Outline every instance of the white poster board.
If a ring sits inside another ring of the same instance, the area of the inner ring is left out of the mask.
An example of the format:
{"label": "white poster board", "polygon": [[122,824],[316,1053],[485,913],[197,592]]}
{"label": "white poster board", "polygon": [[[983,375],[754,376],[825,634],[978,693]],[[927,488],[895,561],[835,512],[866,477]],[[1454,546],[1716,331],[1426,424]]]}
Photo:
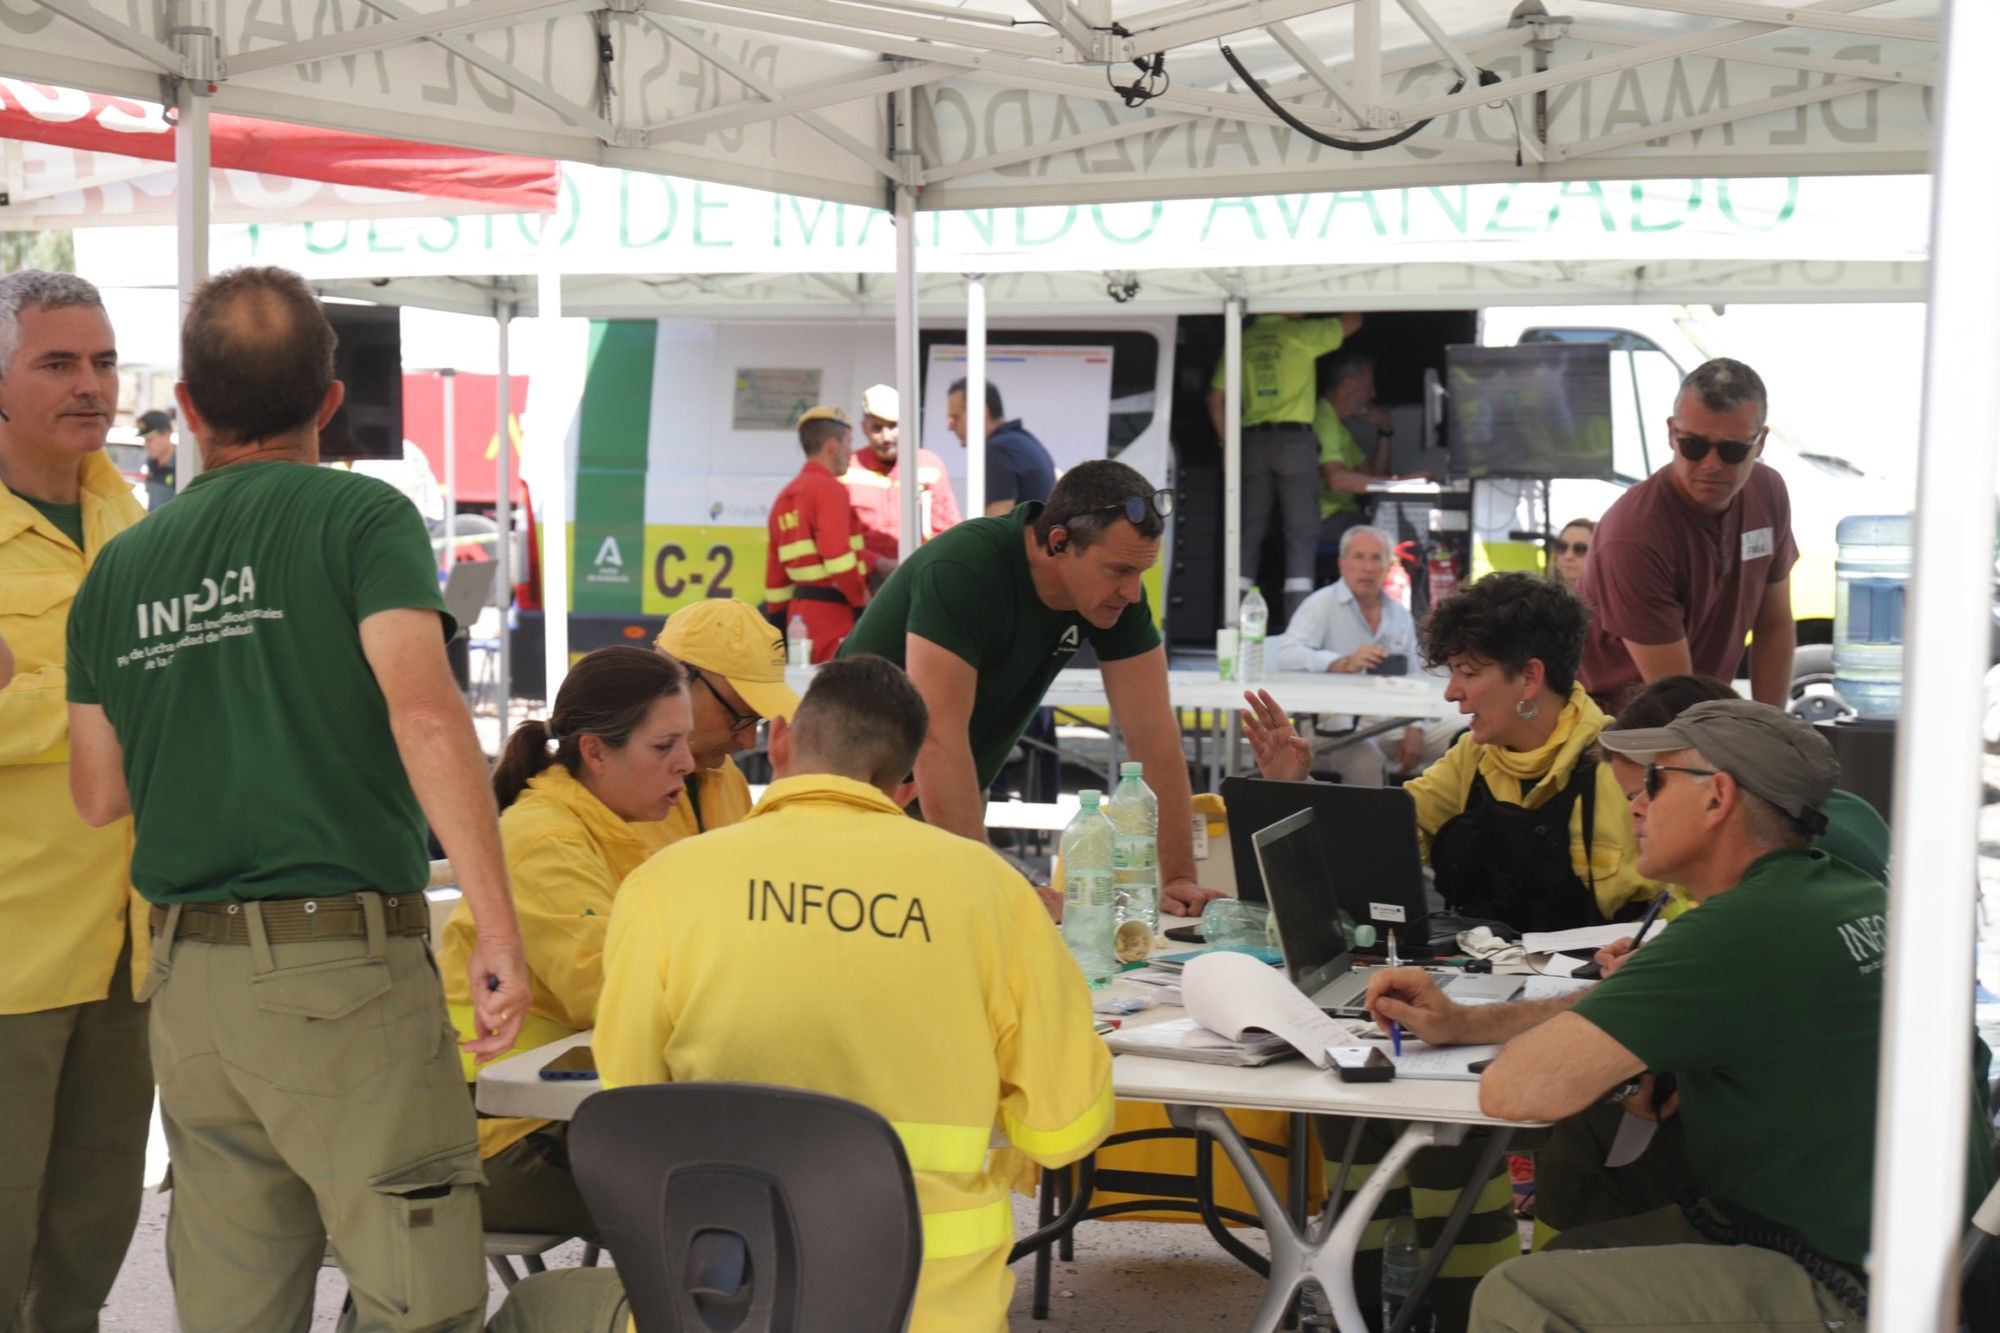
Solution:
{"label": "white poster board", "polygon": [[[1048,449],[1058,472],[1107,455],[1112,376],[1112,349],[1108,346],[988,345],[986,378],[1002,395],[1005,420],[1017,420]],[[963,496],[964,449],[947,426],[947,391],[952,384],[966,375],[966,348],[935,343],[930,349],[923,393],[923,442],[944,460]]]}

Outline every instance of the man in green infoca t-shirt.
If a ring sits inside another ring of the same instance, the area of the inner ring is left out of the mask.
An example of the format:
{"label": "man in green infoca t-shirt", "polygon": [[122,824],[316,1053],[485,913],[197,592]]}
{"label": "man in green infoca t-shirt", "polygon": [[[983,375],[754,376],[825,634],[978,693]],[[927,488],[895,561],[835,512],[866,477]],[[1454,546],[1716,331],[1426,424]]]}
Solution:
{"label": "man in green infoca t-shirt", "polygon": [[[1601,733],[1631,803],[1643,876],[1679,885],[1700,903],[1580,997],[1471,1008],[1451,1004],[1423,973],[1397,969],[1371,978],[1368,1002],[1374,1014],[1436,1044],[1509,1043],[1481,1080],[1481,1109],[1503,1119],[1554,1120],[1583,1111],[1651,1069],[1675,1072],[1688,1164],[1700,1201],[1563,1233],[1548,1250],[1495,1268],[1476,1294],[1470,1327],[1495,1333],[1596,1327],[1834,1327],[1861,1322],[1870,1225],[1887,895],[1882,883],[1848,862],[1811,849],[1839,771],[1828,743],[1808,726],[1767,705],[1731,698],[1694,704],[1667,726]],[[1957,1085],[1973,1109],[1965,1156],[1966,1214],[1994,1182],[1983,1085]],[[1992,1274],[1984,1270],[1965,1292],[1975,1327],[1991,1327]],[[1985,1050],[1967,1032],[1968,1072],[1985,1064]]]}
{"label": "man in green infoca t-shirt", "polygon": [[479,931],[471,962],[479,1033],[466,1047],[487,1057],[512,1048],[528,1003],[526,969],[505,878],[486,763],[443,651],[449,629],[424,526],[408,500],[377,479],[318,468],[319,433],[344,398],[333,371],[334,334],[308,287],[283,269],[236,269],[202,285],[185,316],[177,397],[205,467],[171,504],[107,543],[81,586],[67,625],[72,794],[89,823],[133,815],[132,881],[153,907],[152,966],[142,987],[174,1180],[167,1243],[180,1327],[221,1332],[305,1328],[328,1245],[344,1271],[361,1328],[474,1331],[486,1310],[474,1115],[428,948],[426,814],[451,858]]}
{"label": "man in green infoca t-shirt", "polygon": [[[915,770],[923,819],[980,842],[985,840],[984,791],[992,785],[1058,673],[1086,641],[1098,657],[1111,710],[1159,803],[1158,855],[1162,910],[1197,914],[1213,893],[1199,887],[1195,876],[1190,785],[1179,725],[1169,699],[1165,653],[1140,579],[1158,558],[1164,515],[1171,509],[1171,492],[1157,490],[1129,465],[1094,459],[1065,473],[1045,504],[1024,503],[1007,515],[965,521],[923,545],[879,590],[842,646],[841,657],[876,654],[905,667],[929,707],[930,728]],[[1045,894],[1055,912],[1061,898]]]}

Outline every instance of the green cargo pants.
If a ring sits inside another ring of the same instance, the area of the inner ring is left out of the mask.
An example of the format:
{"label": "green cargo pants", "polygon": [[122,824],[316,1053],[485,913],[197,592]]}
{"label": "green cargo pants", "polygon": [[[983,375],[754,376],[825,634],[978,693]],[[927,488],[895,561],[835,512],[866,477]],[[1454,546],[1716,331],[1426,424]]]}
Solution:
{"label": "green cargo pants", "polygon": [[368,895],[370,937],[269,944],[255,904],[244,904],[252,941],[245,945],[168,939],[174,910],[153,947],[151,1041],[174,1177],[167,1249],[180,1325],[189,1333],[305,1333],[310,1323],[315,1277],[330,1241],[354,1300],[339,1324],[344,1333],[407,1333],[479,1329],[487,1290],[476,1187],[481,1178],[471,1106],[436,971],[422,936],[384,934],[379,895]]}
{"label": "green cargo pants", "polygon": [[534,1275],[515,1285],[487,1328],[487,1333],[628,1333],[630,1312],[622,1284],[614,1268],[566,1269]]}
{"label": "green cargo pants", "polygon": [[1510,1261],[1489,1274],[1479,1287],[1471,1310],[1472,1333],[1578,1333],[1615,1328],[1620,1333],[1680,1333],[1695,1327],[1706,1333],[1822,1333],[1828,1330],[1862,1330],[1865,1321],[1791,1259],[1766,1249],[1708,1243],[1675,1206],[1635,1217],[1566,1232],[1542,1252]]}
{"label": "green cargo pants", "polygon": [[566,1122],[555,1122],[510,1145],[483,1163],[486,1181],[479,1194],[484,1227],[487,1231],[561,1233],[596,1242],[597,1232],[568,1163]]}
{"label": "green cargo pants", "polygon": [[32,1013],[0,1015],[0,1333],[95,1333],[101,1308],[123,1263],[139,1213],[153,1088],[146,1041],[146,1009],[131,998],[129,942],[115,967],[107,999]]}

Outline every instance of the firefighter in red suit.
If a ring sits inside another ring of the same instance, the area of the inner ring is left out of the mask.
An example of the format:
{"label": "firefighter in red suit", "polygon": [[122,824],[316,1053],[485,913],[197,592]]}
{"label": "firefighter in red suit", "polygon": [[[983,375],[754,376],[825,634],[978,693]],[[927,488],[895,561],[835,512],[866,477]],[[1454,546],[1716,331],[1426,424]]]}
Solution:
{"label": "firefighter in red suit", "polygon": [[840,481],[852,454],[852,432],[847,415],[839,407],[815,406],[801,414],[797,429],[806,464],[775,498],[769,515],[765,613],[788,631],[794,619],[802,620],[812,645],[811,659],[815,664],[832,659],[868,599],[867,577],[859,559],[864,540],[846,488]]}

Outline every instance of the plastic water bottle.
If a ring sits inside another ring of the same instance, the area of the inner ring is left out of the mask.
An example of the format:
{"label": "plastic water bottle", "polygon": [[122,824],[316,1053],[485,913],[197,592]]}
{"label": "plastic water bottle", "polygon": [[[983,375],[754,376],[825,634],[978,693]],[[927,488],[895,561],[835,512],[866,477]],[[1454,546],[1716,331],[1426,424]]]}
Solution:
{"label": "plastic water bottle", "polygon": [[[1407,1213],[1390,1220],[1384,1235],[1381,1252],[1382,1329],[1390,1329],[1401,1315],[1420,1274],[1423,1260],[1415,1222]],[[1434,1333],[1434,1319],[1427,1301],[1420,1303],[1405,1326],[1408,1333]]]}
{"label": "plastic water bottle", "polygon": [[807,626],[802,616],[794,614],[789,621],[786,638],[788,656],[787,665],[793,667],[811,666],[812,644]]}
{"label": "plastic water bottle", "polygon": [[1159,817],[1157,798],[1143,778],[1143,764],[1129,761],[1120,765],[1121,779],[1104,811],[1114,827],[1113,857],[1115,921],[1120,925],[1129,920],[1142,921],[1150,933],[1158,928],[1159,875],[1157,850]]}
{"label": "plastic water bottle", "polygon": [[1241,598],[1239,612],[1238,682],[1248,685],[1262,684],[1265,678],[1265,649],[1269,620],[1268,608],[1257,587],[1253,585]]}
{"label": "plastic water bottle", "polygon": [[1100,808],[1102,794],[1094,789],[1080,792],[1081,808],[1065,830],[1060,842],[1064,903],[1062,929],[1065,942],[1092,988],[1106,986],[1117,969],[1113,951],[1115,896],[1112,854],[1114,827]]}
{"label": "plastic water bottle", "polygon": [[1858,515],[1845,518],[1837,524],[1836,595],[1833,653],[1835,674],[1834,690],[1862,718],[1893,718],[1899,716],[1902,697],[1904,604],[1912,557],[1913,527],[1909,515],[1875,516]]}

